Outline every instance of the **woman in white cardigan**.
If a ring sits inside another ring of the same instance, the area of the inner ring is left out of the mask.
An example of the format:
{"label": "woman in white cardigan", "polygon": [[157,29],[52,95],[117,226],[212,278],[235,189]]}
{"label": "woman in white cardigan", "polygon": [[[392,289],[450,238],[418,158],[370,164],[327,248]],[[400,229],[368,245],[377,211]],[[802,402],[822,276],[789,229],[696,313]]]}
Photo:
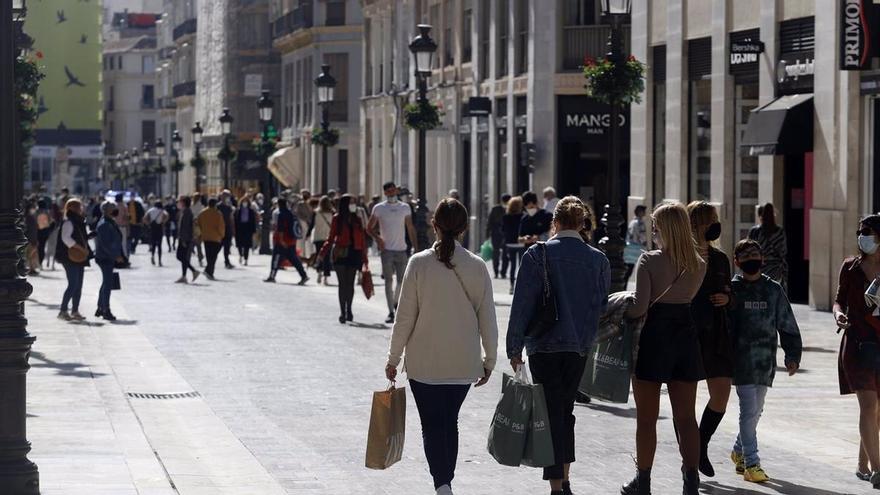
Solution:
{"label": "woman in white cardigan", "polygon": [[445,199],[438,204],[433,219],[433,227],[439,241],[431,248],[415,255],[410,259],[404,277],[385,371],[388,379],[394,382],[402,355],[406,352],[404,365],[421,419],[425,453],[437,494],[451,494],[458,449],[458,414],[471,385],[482,386],[487,382],[495,365],[498,336],[491,279],[483,260],[462,247],[457,241],[468,228],[468,213],[465,207],[455,199]]}

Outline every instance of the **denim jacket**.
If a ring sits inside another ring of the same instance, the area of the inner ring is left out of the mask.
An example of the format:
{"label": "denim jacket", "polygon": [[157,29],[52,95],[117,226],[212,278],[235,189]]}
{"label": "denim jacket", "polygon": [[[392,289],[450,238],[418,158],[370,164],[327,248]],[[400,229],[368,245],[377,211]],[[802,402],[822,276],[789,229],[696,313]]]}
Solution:
{"label": "denim jacket", "polygon": [[118,226],[112,219],[105,217],[99,223],[97,227],[96,249],[95,256],[97,263],[114,263],[118,257],[123,256],[122,235]]}
{"label": "denim jacket", "polygon": [[576,231],[562,231],[546,243],[547,264],[557,305],[558,321],[552,329],[539,338],[527,337],[525,333],[538,307],[543,285],[543,267],[541,255],[538,246],[533,246],[523,255],[521,268],[518,273],[507,334],[507,358],[520,357],[524,346],[528,354],[560,352],[574,352],[585,354],[590,348],[596,336],[599,319],[607,307],[610,282],[610,264],[603,253],[585,243]]}

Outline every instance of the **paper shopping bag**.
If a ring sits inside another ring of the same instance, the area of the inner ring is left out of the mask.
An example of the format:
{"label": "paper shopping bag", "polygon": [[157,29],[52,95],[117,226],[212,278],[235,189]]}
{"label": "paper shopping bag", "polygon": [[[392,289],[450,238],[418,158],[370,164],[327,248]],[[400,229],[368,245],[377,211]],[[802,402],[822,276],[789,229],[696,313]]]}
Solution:
{"label": "paper shopping bag", "polygon": [[548,411],[543,386],[535,383],[531,386],[532,404],[532,410],[526,437],[526,442],[522,461],[522,465],[533,467],[547,467],[555,465],[555,458]]}
{"label": "paper shopping bag", "polygon": [[[532,408],[532,390],[527,381],[522,378],[523,371],[517,371],[517,377],[512,377],[507,374],[503,374],[502,396],[496,408],[489,434],[488,443],[488,451],[499,464],[510,466],[517,466],[521,464],[525,448],[527,430]],[[520,370],[524,370],[525,366],[520,366]]]}
{"label": "paper shopping bag", "polygon": [[632,330],[625,324],[622,335],[616,336],[602,342],[595,344],[589,356],[579,390],[587,396],[615,403],[627,403],[629,397],[632,368]]}
{"label": "paper shopping bag", "polygon": [[397,388],[392,387],[385,391],[374,392],[373,397],[367,445],[365,467],[372,469],[386,469],[401,460],[405,436],[406,392],[405,387]]}

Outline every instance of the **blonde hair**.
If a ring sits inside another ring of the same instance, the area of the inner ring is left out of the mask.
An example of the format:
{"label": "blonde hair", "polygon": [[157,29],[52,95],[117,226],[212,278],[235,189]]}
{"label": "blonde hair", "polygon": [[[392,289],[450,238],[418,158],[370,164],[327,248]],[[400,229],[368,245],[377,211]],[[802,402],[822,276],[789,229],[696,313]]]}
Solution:
{"label": "blonde hair", "polygon": [[[687,210],[689,217],[693,235],[695,242],[699,245],[701,239],[705,239],[705,233],[710,225],[718,221],[718,213],[716,207],[705,201],[693,201],[687,205]],[[713,241],[706,244],[714,246],[717,242]]]}
{"label": "blonde hair", "polygon": [[81,201],[76,198],[71,198],[66,201],[63,210],[63,217],[67,219],[68,213],[72,206],[78,205],[81,210],[83,206]]}
{"label": "blonde hair", "polygon": [[702,260],[697,251],[689,217],[685,206],[678,202],[667,202],[659,205],[655,208],[652,217],[657,230],[662,238],[662,251],[670,256],[677,271],[695,272],[699,270]]}
{"label": "blonde hair", "polygon": [[521,196],[513,196],[508,202],[506,212],[508,214],[514,215],[521,214],[523,210],[523,200]]}
{"label": "blonde hair", "polygon": [[587,205],[579,198],[575,196],[566,196],[557,203],[553,213],[553,219],[560,230],[573,230],[580,231],[585,229],[585,221],[592,216]]}

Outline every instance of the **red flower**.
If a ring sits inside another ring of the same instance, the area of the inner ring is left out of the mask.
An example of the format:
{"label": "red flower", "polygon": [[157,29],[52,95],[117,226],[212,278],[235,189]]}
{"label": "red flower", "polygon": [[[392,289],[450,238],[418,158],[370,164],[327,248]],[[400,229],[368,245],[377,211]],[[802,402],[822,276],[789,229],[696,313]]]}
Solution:
{"label": "red flower", "polygon": [[587,66],[594,66],[596,62],[594,58],[592,57],[588,56],[584,58],[584,65]]}
{"label": "red flower", "polygon": [[43,59],[43,55],[42,51],[37,50],[35,56],[36,54],[37,59]]}
{"label": "red flower", "polygon": [[626,59],[630,62],[632,62],[636,61],[636,59],[634,55],[628,55],[630,56]]}

